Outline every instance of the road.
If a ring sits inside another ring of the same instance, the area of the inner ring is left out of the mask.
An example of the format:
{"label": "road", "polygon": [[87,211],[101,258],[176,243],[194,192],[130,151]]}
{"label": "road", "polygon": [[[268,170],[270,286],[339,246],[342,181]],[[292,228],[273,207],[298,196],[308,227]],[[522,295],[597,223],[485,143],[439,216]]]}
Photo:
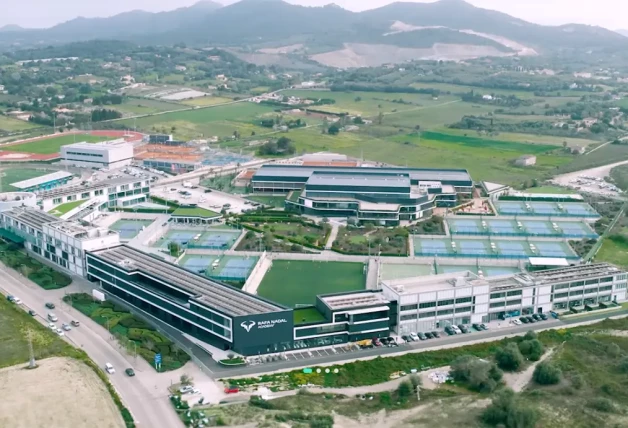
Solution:
{"label": "road", "polygon": [[[174,428],[183,426],[173,409],[167,397],[167,391],[163,388],[157,388],[156,374],[143,359],[130,356],[121,351],[105,329],[90,319],[61,301],[65,292],[79,292],[78,288],[74,285],[62,290],[43,290],[16,272],[0,264],[0,274],[3,278],[0,288],[3,292],[19,297],[25,307],[35,310],[37,314],[36,319],[46,326],[48,322],[45,318],[49,312],[53,312],[60,319],[56,324],[60,327],[62,323],[69,323],[74,319],[80,321],[81,326],[66,333],[66,340],[85,351],[99,367],[104,367],[105,363],[111,363],[116,370],[116,374],[110,376],[110,380],[131,412],[139,427],[163,428]],[[124,368],[133,367],[136,372],[136,377],[127,377],[124,373]],[[45,302],[53,302],[57,307],[52,311],[45,308]]]}

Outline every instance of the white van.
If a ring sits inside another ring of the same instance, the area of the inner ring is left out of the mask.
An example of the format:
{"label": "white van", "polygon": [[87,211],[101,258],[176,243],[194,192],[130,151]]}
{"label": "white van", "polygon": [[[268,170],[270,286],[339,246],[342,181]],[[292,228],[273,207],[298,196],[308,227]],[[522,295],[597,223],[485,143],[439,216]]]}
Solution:
{"label": "white van", "polygon": [[105,365],[105,369],[107,373],[112,374],[116,373],[114,368],[110,363],[106,363]]}
{"label": "white van", "polygon": [[53,322],[57,322],[58,320],[57,316],[53,313],[48,313],[47,317],[49,321]]}

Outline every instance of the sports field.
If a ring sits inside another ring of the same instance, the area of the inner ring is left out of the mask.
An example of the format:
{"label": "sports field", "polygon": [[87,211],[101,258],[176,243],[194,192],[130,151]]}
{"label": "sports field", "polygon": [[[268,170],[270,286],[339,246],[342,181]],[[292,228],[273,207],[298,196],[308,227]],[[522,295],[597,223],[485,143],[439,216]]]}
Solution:
{"label": "sports field", "polygon": [[144,228],[152,224],[154,220],[140,219],[120,219],[108,228],[119,232],[121,240],[131,240],[135,238],[142,230]]}
{"label": "sports field", "polygon": [[598,235],[591,228],[587,223],[580,221],[571,221],[527,220],[507,220],[496,218],[448,218],[446,219],[451,235],[487,235],[510,236],[526,236],[557,237],[583,239],[584,238],[597,239]]}
{"label": "sports field", "polygon": [[415,256],[431,257],[486,258],[523,259],[531,257],[552,257],[578,259],[578,257],[565,241],[558,240],[552,241],[542,241],[526,239],[519,240],[480,238],[461,239],[463,238],[414,238],[414,248]]}
{"label": "sports field", "polygon": [[192,255],[186,255],[179,263],[179,265],[193,272],[207,276],[218,280],[229,281],[245,281],[257,263],[260,257],[230,256]]}
{"label": "sports field", "polygon": [[353,291],[365,289],[366,275],[363,263],[329,262],[299,261],[291,260],[275,260],[263,279],[258,289],[258,295],[287,306],[292,307],[300,305],[315,305],[316,296],[321,294]]}
{"label": "sports field", "polygon": [[32,141],[19,144],[4,146],[2,148],[7,151],[18,152],[42,154],[48,154],[59,153],[61,146],[78,142],[92,142],[90,143],[113,139],[112,137],[98,136],[87,134],[66,134],[68,135],[55,136],[48,138],[43,138],[36,141]]}
{"label": "sports field", "polygon": [[497,210],[500,215],[529,216],[561,217],[597,218],[599,216],[589,204],[582,202],[560,202],[514,201],[495,201],[494,204]]}
{"label": "sports field", "polygon": [[191,229],[171,229],[163,236],[152,245],[155,247],[166,248],[170,242],[176,242],[181,245],[191,248],[218,249],[227,250],[231,248],[242,232],[232,229],[216,229],[214,228],[210,230],[189,228]]}
{"label": "sports field", "polygon": [[131,127],[136,126],[141,130],[149,131],[154,127],[170,130],[174,127],[174,133],[177,138],[197,138],[201,136],[232,136],[235,130],[243,136],[250,136],[253,131],[260,134],[269,130],[255,125],[255,119],[262,114],[273,112],[273,108],[248,102],[241,102],[223,106],[211,107],[185,111],[168,113],[161,115],[125,120],[118,122]]}
{"label": "sports field", "polygon": [[19,189],[13,187],[10,183],[13,183],[38,177],[57,171],[56,169],[48,169],[41,167],[43,168],[6,168],[0,171],[1,182],[0,189],[1,192],[14,191],[19,191]]}

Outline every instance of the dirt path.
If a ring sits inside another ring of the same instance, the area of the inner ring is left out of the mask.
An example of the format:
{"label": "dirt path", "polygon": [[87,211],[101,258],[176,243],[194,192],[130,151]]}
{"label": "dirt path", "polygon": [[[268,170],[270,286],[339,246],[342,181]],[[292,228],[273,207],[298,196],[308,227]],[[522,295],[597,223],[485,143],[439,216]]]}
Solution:
{"label": "dirt path", "polygon": [[530,365],[527,369],[522,372],[518,373],[508,373],[504,374],[504,380],[506,384],[516,392],[521,392],[528,384],[532,379],[533,374],[535,369],[538,364],[550,357],[553,353],[555,349],[549,349],[540,359],[540,360]]}

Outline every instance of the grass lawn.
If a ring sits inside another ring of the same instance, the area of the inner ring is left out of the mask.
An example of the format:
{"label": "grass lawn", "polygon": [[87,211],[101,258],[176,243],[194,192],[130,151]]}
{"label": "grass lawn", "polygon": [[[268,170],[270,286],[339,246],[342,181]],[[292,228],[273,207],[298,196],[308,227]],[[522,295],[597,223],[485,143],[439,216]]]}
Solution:
{"label": "grass lawn", "polygon": [[294,321],[294,325],[316,322],[324,321],[325,317],[315,308],[298,308],[293,311]]}
{"label": "grass lawn", "polygon": [[184,109],[186,106],[174,103],[142,98],[128,98],[123,104],[111,106],[113,108],[128,116],[129,115],[136,115],[151,114],[164,111],[170,111]]}
{"label": "grass lawn", "polygon": [[459,129],[453,129],[444,127],[434,131],[453,135],[462,136],[466,134],[471,137],[478,137],[487,140],[514,142],[530,144],[552,145],[562,147],[564,141],[566,141],[569,147],[580,146],[587,146],[593,144],[599,144],[599,141],[580,138],[563,137],[517,133],[499,133],[495,136],[489,136],[485,134],[479,135],[476,131],[472,131]]}
{"label": "grass lawn", "polygon": [[274,108],[247,102],[242,102],[223,106],[202,108],[141,118],[125,120],[118,122],[130,127],[135,126],[145,131],[152,131],[152,129],[171,129],[174,125],[176,138],[193,138],[201,136],[232,136],[235,130],[243,136],[250,136],[253,131],[260,135],[268,130],[254,124],[255,118],[261,114],[272,112]]}
{"label": "grass lawn", "polygon": [[624,268],[628,268],[628,243],[623,243],[614,241],[608,238],[605,238],[600,249],[595,257],[595,261],[600,262],[608,262]]}
{"label": "grass lawn", "polygon": [[86,199],[84,200],[78,200],[65,203],[58,206],[49,211],[49,213],[59,217],[67,213],[73,209],[77,207],[87,200]]}
{"label": "grass lawn", "polygon": [[40,359],[71,352],[72,347],[31,317],[26,311],[7,301],[4,296],[0,296],[0,343],[0,368],[28,362],[29,357],[28,335],[30,332],[36,359]]}
{"label": "grass lawn", "polygon": [[336,293],[361,290],[365,289],[366,276],[364,272],[364,264],[358,263],[299,261],[275,260],[263,279],[258,290],[259,295],[281,304],[292,307],[301,304],[310,305],[314,304],[317,295],[329,293]]}
{"label": "grass lawn", "polygon": [[2,180],[0,187],[1,192],[16,191],[20,190],[10,185],[13,183],[38,177],[57,171],[56,169],[52,170],[47,170],[43,168],[20,168],[5,168],[0,173]]}
{"label": "grass lawn", "polygon": [[196,217],[205,218],[209,218],[220,217],[221,214],[210,210],[198,207],[192,208],[180,207],[175,210],[172,214],[172,216]]}
{"label": "grass lawn", "polygon": [[84,142],[93,143],[110,139],[112,137],[96,136],[88,134],[68,134],[66,135],[53,136],[45,139],[13,145],[3,147],[3,149],[8,151],[41,154],[48,154],[59,153],[61,146],[78,142]]}
{"label": "grass lawn", "polygon": [[0,114],[0,132],[4,131],[9,132],[21,131],[37,127],[41,127],[41,125],[37,125],[30,122],[25,121],[8,117]]}
{"label": "grass lawn", "polygon": [[247,196],[247,199],[252,201],[271,206],[277,208],[284,208],[284,203],[286,198],[285,195],[283,196],[256,195]]}
{"label": "grass lawn", "polygon": [[186,100],[181,103],[190,106],[208,106],[227,103],[233,101],[232,99],[223,97],[207,96]]}

